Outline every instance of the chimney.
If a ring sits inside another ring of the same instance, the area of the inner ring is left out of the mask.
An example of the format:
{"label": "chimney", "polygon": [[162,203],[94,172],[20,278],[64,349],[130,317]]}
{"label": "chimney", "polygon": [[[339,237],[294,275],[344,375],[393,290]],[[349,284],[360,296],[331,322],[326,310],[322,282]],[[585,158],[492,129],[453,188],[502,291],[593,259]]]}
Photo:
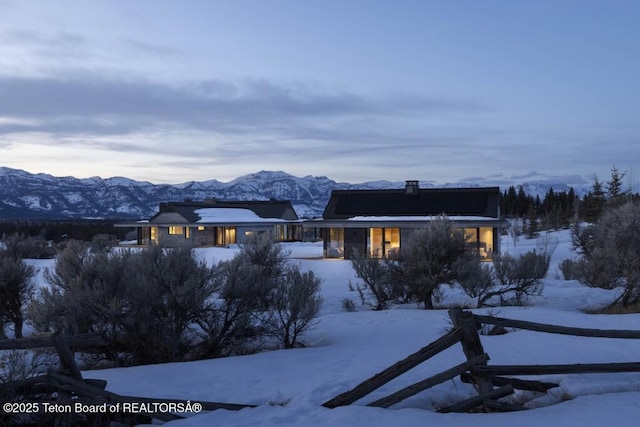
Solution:
{"label": "chimney", "polygon": [[405,188],[406,192],[406,195],[413,196],[418,194],[419,186],[419,181],[417,180],[408,180],[407,179]]}

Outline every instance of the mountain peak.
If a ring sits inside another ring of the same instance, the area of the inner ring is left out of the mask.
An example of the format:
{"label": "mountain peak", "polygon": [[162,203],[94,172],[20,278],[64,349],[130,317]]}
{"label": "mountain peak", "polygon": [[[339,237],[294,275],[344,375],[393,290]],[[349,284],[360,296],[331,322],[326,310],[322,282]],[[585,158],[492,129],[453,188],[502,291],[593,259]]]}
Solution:
{"label": "mountain peak", "polygon": [[[0,219],[31,218],[49,219],[80,218],[138,219],[147,218],[156,213],[160,203],[186,199],[199,200],[214,198],[225,200],[267,200],[271,198],[291,201],[300,217],[320,217],[333,190],[358,189],[382,189],[403,188],[406,183],[381,180],[353,184],[335,181],[325,176],[311,176],[297,177],[283,171],[260,171],[239,177],[226,183],[214,179],[206,181],[190,181],[174,185],[137,181],[124,177],[99,178],[95,177],[80,179],[72,177],[56,177],[45,174],[32,174],[23,170],[0,167]],[[547,176],[534,171],[522,175],[506,177],[499,173],[485,178],[474,177],[443,185],[447,187],[498,186],[504,189],[510,186],[523,185],[528,193],[543,196],[551,186],[555,191],[566,190],[571,185],[578,194],[588,191],[591,181],[579,176]],[[420,180],[420,187],[437,187],[434,181]]]}

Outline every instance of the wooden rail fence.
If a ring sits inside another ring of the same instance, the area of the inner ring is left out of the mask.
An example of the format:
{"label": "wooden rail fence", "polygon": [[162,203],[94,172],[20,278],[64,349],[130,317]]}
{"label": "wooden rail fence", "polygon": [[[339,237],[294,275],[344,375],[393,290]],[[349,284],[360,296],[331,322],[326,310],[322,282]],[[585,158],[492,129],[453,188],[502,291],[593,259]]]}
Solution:
{"label": "wooden rail fence", "polygon": [[[323,403],[323,407],[332,408],[352,404],[396,378],[459,342],[467,360],[444,371],[417,382],[367,404],[367,406],[387,408],[405,399],[459,375],[462,382],[473,384],[478,395],[442,409],[438,412],[495,411],[513,411],[527,409],[498,400],[513,393],[515,389],[545,392],[559,385],[555,383],[520,379],[512,376],[525,375],[570,374],[628,372],[640,372],[640,362],[539,365],[489,365],[489,356],[484,351],[478,330],[485,324],[549,333],[589,337],[628,339],[640,339],[640,330],[605,330],[568,327],[479,315],[457,308],[449,309],[449,315],[454,326],[452,330],[433,342],[364,381],[353,388]],[[185,401],[146,397],[124,396],[106,390],[107,382],[103,380],[84,379],[77,365],[71,348],[96,348],[106,344],[98,337],[87,334],[70,337],[59,334],[55,336],[0,340],[0,350],[54,347],[60,359],[60,370],[19,381],[0,383],[0,395],[18,396],[21,401],[42,401],[44,395],[51,402],[65,403],[72,402],[115,405],[122,402],[178,404]],[[72,419],[74,414],[56,414],[55,426],[63,427],[73,425],[110,426],[113,420],[125,425],[156,421],[164,422],[183,418],[179,413],[167,412],[152,412],[133,416],[119,413],[86,415],[84,420]],[[203,411],[211,411],[219,409],[236,410],[256,406],[243,404],[197,401],[189,401],[199,404]]]}
{"label": "wooden rail fence", "polygon": [[[70,348],[98,347],[106,344],[96,335],[85,334],[67,338],[62,333],[54,336],[0,340],[0,350],[25,349],[52,347],[56,350],[60,363],[60,371],[47,373],[22,380],[0,383],[0,396],[10,396],[16,401],[42,404],[73,405],[77,403],[88,405],[98,405],[105,404],[112,406],[124,403],[155,408],[162,404],[175,407],[179,404],[185,405],[185,400],[120,395],[106,390],[107,382],[99,379],[84,379],[75,361],[74,355]],[[55,415],[55,426],[63,427],[85,425],[95,427],[110,426],[115,421],[124,426],[150,423],[154,420],[164,422],[180,419],[185,416],[169,411],[155,412],[139,411],[127,413],[121,411],[107,412],[109,413],[89,414],[62,413]],[[190,406],[197,405],[202,411],[213,411],[218,409],[237,410],[255,405],[189,400]],[[10,416],[0,411],[0,425],[4,425],[2,417]]]}
{"label": "wooden rail fence", "polygon": [[464,412],[472,410],[480,410],[513,411],[527,409],[523,407],[502,403],[498,399],[513,393],[515,389],[544,392],[559,385],[554,383],[519,379],[510,376],[517,375],[578,374],[591,373],[640,372],[640,362],[542,365],[488,365],[489,356],[484,352],[478,331],[483,323],[505,327],[516,328],[548,333],[589,337],[629,339],[640,339],[640,330],[604,330],[569,327],[479,315],[457,308],[449,309],[449,315],[454,326],[452,331],[415,353],[361,383],[352,389],[324,403],[323,406],[330,408],[351,404],[367,395],[421,363],[459,342],[466,357],[467,361],[402,389],[366,405],[377,407],[389,407],[411,396],[459,375],[462,381],[474,385],[479,395],[442,409],[438,412]]}

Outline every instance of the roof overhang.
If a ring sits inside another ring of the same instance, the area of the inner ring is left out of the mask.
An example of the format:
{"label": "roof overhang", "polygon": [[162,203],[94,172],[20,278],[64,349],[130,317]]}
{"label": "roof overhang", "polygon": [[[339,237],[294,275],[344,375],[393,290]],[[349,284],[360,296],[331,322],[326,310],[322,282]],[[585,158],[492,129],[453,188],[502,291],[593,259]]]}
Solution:
{"label": "roof overhang", "polygon": [[[312,220],[308,220],[303,223],[304,228],[417,228],[424,227],[430,222],[438,218],[436,217],[411,217],[358,217],[342,220],[326,220],[322,219]],[[503,228],[508,227],[508,222],[504,219],[485,217],[468,217],[460,216],[458,217],[448,217],[454,226],[467,228],[482,227]]]}
{"label": "roof overhang", "polygon": [[210,222],[202,221],[188,223],[162,222],[139,222],[119,223],[115,223],[113,227],[128,228],[139,228],[158,227],[181,226],[185,227],[212,226],[239,226],[244,227],[271,226],[287,224],[301,224],[301,220],[288,221],[290,220],[266,219],[258,221],[249,221],[245,222],[241,221],[212,221]]}

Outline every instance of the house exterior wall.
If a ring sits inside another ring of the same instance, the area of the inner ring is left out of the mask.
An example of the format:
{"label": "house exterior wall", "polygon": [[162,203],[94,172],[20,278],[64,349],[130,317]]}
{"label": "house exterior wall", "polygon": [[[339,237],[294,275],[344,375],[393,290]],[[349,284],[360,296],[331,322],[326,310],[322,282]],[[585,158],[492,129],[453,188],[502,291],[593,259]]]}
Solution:
{"label": "house exterior wall", "polygon": [[193,240],[193,246],[210,246],[215,245],[215,227],[209,226],[203,226],[204,229],[200,230],[196,227],[191,227],[191,237]]}
{"label": "house exterior wall", "polygon": [[[324,243],[324,253],[326,258],[338,258],[351,259],[355,249],[358,253],[370,256],[379,256],[388,257],[397,254],[398,248],[394,247],[390,251],[387,247],[384,253],[372,254],[373,247],[369,237],[372,228],[356,227],[337,227],[335,228],[320,228],[320,234]],[[496,227],[481,227],[465,228],[454,225],[454,229],[463,230],[470,235],[469,243],[480,255],[482,260],[491,260],[493,254],[500,251],[500,229]],[[399,244],[400,248],[409,241],[416,230],[422,228],[427,224],[404,227],[399,227]],[[390,230],[397,227],[389,227],[384,230]]]}
{"label": "house exterior wall", "polygon": [[236,240],[238,244],[242,244],[246,242],[250,235],[255,234],[268,232],[266,233],[273,233],[274,226],[270,225],[266,226],[240,226],[236,227]]}
{"label": "house exterior wall", "polygon": [[367,236],[368,228],[347,228],[344,232],[344,258],[352,258],[355,253],[363,255],[367,254]]}
{"label": "house exterior wall", "polygon": [[184,226],[179,226],[183,229],[181,234],[170,234],[170,226],[158,226],[158,231],[157,236],[158,244],[165,246],[193,246],[193,240],[188,238],[189,235]]}

